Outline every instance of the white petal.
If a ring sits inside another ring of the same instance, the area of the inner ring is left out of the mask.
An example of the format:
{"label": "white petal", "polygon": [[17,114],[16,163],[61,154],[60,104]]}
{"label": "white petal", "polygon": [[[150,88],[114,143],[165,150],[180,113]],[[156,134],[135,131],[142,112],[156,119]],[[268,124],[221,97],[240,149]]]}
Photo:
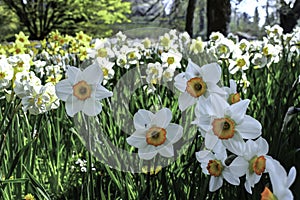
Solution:
{"label": "white petal", "polygon": [[212,127],[211,125],[212,117],[208,115],[204,116],[200,117],[202,118],[198,118],[194,121],[191,123],[197,125],[200,131],[200,132],[207,133]]}
{"label": "white petal", "polygon": [[234,65],[232,65],[229,67],[229,71],[231,74],[235,74],[238,70],[239,72],[240,68]]}
{"label": "white petal", "polygon": [[216,84],[217,83],[220,81],[222,70],[221,72],[221,67],[216,63],[210,63],[205,65],[200,68],[201,72],[201,76],[202,76],[204,81],[207,82],[209,82],[208,81]]}
{"label": "white petal", "polygon": [[167,108],[164,108],[160,110],[155,114],[153,119],[152,120],[151,124],[154,125],[155,125],[162,128],[166,128],[169,124],[172,118],[172,114],[171,110]]}
{"label": "white petal", "polygon": [[198,99],[195,110],[195,115],[200,118],[202,118],[202,115],[214,115],[216,114],[212,111],[211,106],[211,98],[207,98],[200,96]]}
{"label": "white petal", "polygon": [[266,155],[268,153],[269,149],[269,145],[268,143],[264,138],[260,137],[254,142],[256,143],[258,147],[258,151],[257,154],[260,155]]}
{"label": "white petal", "polygon": [[179,109],[182,111],[186,110],[189,107],[195,104],[197,100],[196,98],[192,97],[189,93],[185,92],[183,93],[179,96],[178,102],[179,104]]}
{"label": "white petal", "polygon": [[148,145],[144,148],[139,148],[138,153],[138,154],[141,159],[149,160],[153,158],[157,153],[157,151],[154,146],[150,145]]}
{"label": "white petal", "polygon": [[82,110],[84,105],[84,101],[78,100],[76,96],[71,95],[66,101],[66,110],[68,115],[72,117],[77,113]]}
{"label": "white petal", "polygon": [[95,63],[89,66],[82,72],[82,76],[85,81],[89,84],[97,84],[102,82],[103,78],[103,73],[99,65],[98,65],[96,61]]}
{"label": "white petal", "polygon": [[211,160],[215,159],[211,151],[205,150],[203,150],[195,153],[196,155],[196,159],[201,163],[205,161]]}
{"label": "white petal", "polygon": [[135,129],[139,129],[150,128],[149,126],[151,122],[154,117],[154,114],[151,112],[147,110],[141,109],[140,108],[136,114],[135,112],[134,119],[134,123]]}
{"label": "white petal", "polygon": [[205,82],[207,87],[207,91],[210,93],[216,93],[220,95],[225,99],[226,91],[227,90],[223,90],[225,89],[220,87],[219,86],[212,82]]}
{"label": "white petal", "polygon": [[82,72],[81,71],[79,68],[71,66],[69,66],[66,71],[67,77],[70,83],[73,85],[77,83],[78,77],[81,77]]}
{"label": "white petal", "polygon": [[231,172],[232,173],[237,176],[240,177],[246,174],[246,172],[248,169],[249,165],[248,161],[247,161],[242,157],[239,156],[233,160],[229,167],[229,168]]}
{"label": "white petal", "polygon": [[213,151],[216,155],[217,159],[222,160],[226,159],[227,155],[226,151],[226,147],[224,145],[221,140],[218,140],[216,144],[213,149]]}
{"label": "white petal", "polygon": [[238,102],[231,105],[229,109],[230,111],[229,116],[234,120],[236,124],[240,124],[243,120],[247,109],[250,102],[250,100],[246,99],[247,100],[242,100]]}
{"label": "white petal", "polygon": [[55,86],[55,90],[57,97],[63,101],[66,101],[71,94],[72,96],[73,90],[72,86],[69,80],[67,79],[64,80],[62,80],[58,82]]}
{"label": "white petal", "polygon": [[244,185],[246,190],[249,194],[252,194],[252,191],[250,183],[246,180]]}
{"label": "white petal", "polygon": [[279,194],[283,192],[285,187],[286,187],[286,183],[284,179],[287,179],[287,174],[283,166],[276,160],[269,156],[267,157],[266,158],[266,170],[269,174],[272,185],[273,191]]}
{"label": "white petal", "polygon": [[226,110],[229,106],[228,102],[225,100],[220,96],[215,94],[211,94],[208,99],[211,103],[211,108],[215,116],[220,117],[224,117],[225,112]]}
{"label": "white petal", "polygon": [[98,84],[96,88],[95,94],[93,95],[95,95],[95,99],[100,100],[104,99],[105,98],[110,97],[114,94],[112,92],[108,90],[104,87],[102,85]]}
{"label": "white petal", "polygon": [[285,193],[278,194],[274,193],[274,194],[278,199],[283,200],[293,200],[294,198],[293,194],[292,193],[289,189],[287,189],[283,192]]}
{"label": "white petal", "polygon": [[136,130],[131,136],[126,139],[126,140],[128,144],[133,146],[137,148],[145,148],[147,145],[145,134],[145,129],[138,129],[140,130]]}
{"label": "white petal", "polygon": [[187,80],[191,80],[190,79],[195,77],[199,77],[201,76],[201,72],[200,67],[189,59],[187,68],[186,69],[186,76]]}
{"label": "white petal", "polygon": [[166,145],[168,146],[164,146],[158,150],[159,154],[165,157],[172,157],[174,156],[174,152],[173,145]]}
{"label": "white petal", "polygon": [[175,76],[174,81],[175,81],[174,85],[179,91],[184,92],[185,92],[187,85],[187,79],[185,77],[185,73],[183,72]]}
{"label": "white petal", "polygon": [[232,174],[230,170],[228,169],[224,169],[222,172],[223,177],[224,177],[227,182],[233,185],[238,185],[240,184],[240,180],[239,177],[236,176]]}
{"label": "white petal", "polygon": [[230,89],[231,93],[236,93],[237,91],[237,85],[235,81],[231,79],[230,80]]}
{"label": "white petal", "polygon": [[225,140],[222,140],[223,143],[226,148],[231,152],[237,155],[241,156],[243,155],[245,151],[246,145],[243,139],[239,134],[235,133],[233,137],[229,139]]}
{"label": "white petal", "polygon": [[254,141],[250,139],[248,140],[247,141],[245,146],[244,157],[246,160],[250,160],[255,156],[266,155],[264,154],[260,154],[258,153],[259,149],[259,148],[258,144]]}
{"label": "white petal", "polygon": [[260,136],[261,135],[261,131],[262,127],[260,123],[260,122],[253,118],[247,115],[245,115],[243,122],[235,127],[235,130],[245,139],[254,139]]}
{"label": "white petal", "polygon": [[220,175],[220,177],[217,177],[211,176],[209,186],[209,191],[212,192],[213,192],[219,189],[223,184],[223,179]]}
{"label": "white petal", "polygon": [[182,136],[183,134],[183,127],[179,125],[171,123],[167,126],[166,130],[167,132],[166,138],[167,136],[168,141],[172,144],[176,143]]}
{"label": "white petal", "polygon": [[82,110],[86,115],[91,116],[95,116],[99,114],[102,110],[102,106],[101,103],[93,98],[89,98],[85,100],[84,105]]}
{"label": "white petal", "polygon": [[287,188],[288,188],[292,185],[296,178],[296,171],[295,167],[292,167],[289,172],[287,179]]}
{"label": "white petal", "polygon": [[210,133],[207,133],[205,136],[205,144],[206,148],[210,149],[211,150],[214,148],[218,141],[218,137]]}

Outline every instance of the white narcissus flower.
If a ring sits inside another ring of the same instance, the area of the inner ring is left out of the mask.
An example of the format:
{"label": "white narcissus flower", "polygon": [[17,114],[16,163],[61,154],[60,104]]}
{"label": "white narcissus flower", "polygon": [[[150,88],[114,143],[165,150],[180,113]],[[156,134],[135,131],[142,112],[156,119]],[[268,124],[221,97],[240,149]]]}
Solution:
{"label": "white narcissus flower", "polygon": [[30,87],[40,86],[42,85],[41,80],[37,77],[33,71],[27,72],[23,71],[25,72],[20,72],[16,73],[14,82],[15,86],[13,89],[16,94],[19,98],[22,98],[26,96],[30,95],[30,91],[31,89]]}
{"label": "white narcissus flower", "polygon": [[221,67],[216,63],[207,64],[201,67],[197,65],[190,60],[189,59],[188,65],[186,71],[179,74],[175,77],[175,82],[174,84],[177,89],[182,92],[179,97],[178,102],[179,100],[179,107],[182,112],[190,106],[194,105],[199,97],[203,96],[207,97],[211,93],[225,94],[224,91],[216,84],[220,81],[221,73]]}
{"label": "white narcissus flower", "polygon": [[250,65],[250,57],[248,53],[242,54],[241,53],[239,49],[234,56],[234,58],[233,59],[229,59],[229,72],[232,74],[234,74],[239,71],[243,71],[248,69]]}
{"label": "white narcissus flower", "polygon": [[164,82],[167,82],[172,81],[174,74],[175,70],[171,69],[172,68],[168,68],[164,70],[162,76]]}
{"label": "white narcissus flower", "polygon": [[5,57],[0,57],[0,89],[1,89],[5,88],[9,86],[11,81],[13,77],[14,71],[11,65],[10,65]]}
{"label": "white narcissus flower", "polygon": [[137,148],[138,148],[138,154],[141,159],[149,160],[153,158],[157,153],[165,157],[173,157],[174,153],[173,144],[177,142],[182,136],[183,132],[182,126],[172,123],[170,123],[172,118],[172,112],[167,108],[163,108],[155,114],[147,110],[141,109],[134,115],[134,125],[136,130],[131,136],[127,138],[127,143]]}
{"label": "white narcissus flower", "polygon": [[137,64],[141,58],[141,54],[140,54],[138,49],[136,48],[129,48],[128,50],[127,48],[126,57],[129,64]]}
{"label": "white narcissus flower", "polygon": [[104,77],[103,84],[104,85],[106,84],[108,80],[112,79],[115,73],[114,68],[113,70],[114,63],[109,61],[107,58],[103,58],[99,57],[98,56],[97,61],[103,73],[103,79]]}
{"label": "white narcissus flower", "polygon": [[156,63],[148,63],[146,71],[147,77],[146,76],[146,81],[151,84],[156,84],[161,81],[160,80],[162,76],[163,69],[161,64],[158,62],[154,62]]}
{"label": "white narcissus flower", "polygon": [[204,174],[211,175],[210,181],[209,184],[209,192],[213,192],[220,188],[223,184],[223,179],[224,179],[228,182],[233,185],[239,185],[240,183],[239,177],[231,173],[230,168],[225,163],[226,158],[227,160],[227,155],[225,147],[223,150],[218,153],[214,153],[208,150],[204,150],[197,152],[196,153],[196,157],[197,159],[201,164],[202,171]]}
{"label": "white narcissus flower", "polygon": [[240,95],[237,91],[237,85],[235,81],[231,79],[230,80],[230,87],[223,87],[223,88],[226,93],[225,98],[229,104],[233,104],[239,102],[241,100]]}
{"label": "white narcissus flower", "polygon": [[50,99],[48,103],[47,101],[46,108],[48,110],[55,109],[59,107],[60,103],[59,105],[59,100],[57,96],[56,97],[55,89],[55,85],[52,85],[54,84],[50,82],[46,84],[43,86],[47,89],[45,89],[45,93],[49,96]]}
{"label": "white narcissus flower", "polygon": [[267,64],[267,59],[263,54],[256,52],[258,53],[254,53],[254,55],[251,61],[252,64],[255,65],[253,68],[256,69],[265,67]]}
{"label": "white narcissus flower", "polygon": [[212,48],[219,59],[225,59],[229,58],[230,55],[233,51],[233,47],[235,47],[235,45],[233,41],[226,38],[221,39],[219,42],[217,42],[213,48]]}
{"label": "white narcissus flower", "polygon": [[248,193],[252,194],[252,190],[251,188],[257,183],[258,183],[261,177],[262,173],[267,172],[265,171],[266,167],[266,160],[270,157],[265,155],[268,153],[269,147],[269,146],[266,140],[261,137],[258,138],[258,139],[254,141],[252,140],[248,140],[245,145],[245,149],[232,149],[233,153],[234,153],[239,156],[234,159],[230,165],[231,172],[237,176],[240,177],[246,174],[245,189],[246,189]]}
{"label": "white narcissus flower", "polygon": [[66,110],[68,115],[72,117],[81,110],[84,113],[89,116],[94,116],[100,113],[102,109],[102,104],[101,106],[100,100],[112,96],[112,92],[109,91],[101,85],[103,78],[103,74],[101,69],[96,62],[82,71],[78,68],[74,67],[67,67],[67,79],[62,80],[56,84],[55,88],[57,97],[62,100],[66,102]]}
{"label": "white narcissus flower", "polygon": [[111,48],[111,45],[107,39],[100,39],[96,38],[95,41],[94,48],[90,49],[87,49],[88,57],[93,58],[105,58],[109,59],[114,57],[115,55]]}
{"label": "white narcissus flower", "polygon": [[168,51],[170,52],[165,53],[164,51],[161,55],[161,59],[163,63],[162,66],[165,67],[171,68],[171,69],[175,70],[177,68],[181,68],[181,64],[180,62],[182,58],[182,54],[178,52]]}
{"label": "white narcissus flower", "polygon": [[290,200],[294,199],[293,195],[290,189],[289,189],[295,180],[296,176],[296,171],[295,167],[292,167],[287,176],[287,173],[282,165],[276,160],[270,157],[269,157],[266,162],[266,170],[269,174],[273,191],[273,193],[278,200]]}
{"label": "white narcissus flower", "polygon": [[224,38],[224,35],[222,33],[218,32],[212,32],[210,36],[209,37],[209,41],[212,42],[218,42]]}
{"label": "white narcissus flower", "polygon": [[45,112],[49,110],[50,108],[51,107],[47,107],[51,104],[51,98],[49,94],[49,93],[46,92],[47,88],[47,86],[37,85],[28,85],[28,94],[22,98],[22,100],[23,110],[26,111],[28,110],[31,114],[37,115]]}
{"label": "white narcissus flower", "polygon": [[197,37],[196,39],[192,39],[191,42],[189,50],[190,53],[195,54],[199,54],[203,52],[204,51],[204,47],[205,45],[201,38],[202,37]]}
{"label": "white narcissus flower", "polygon": [[23,72],[24,71],[28,72],[30,68],[30,64],[31,56],[28,54],[19,54],[17,55],[11,56],[8,58],[8,62],[13,66],[14,70],[15,73],[19,72]]}
{"label": "white narcissus flower", "polygon": [[196,120],[192,123],[197,125],[201,133],[205,138],[205,146],[209,149],[213,149],[219,140],[223,141],[222,142],[229,151],[233,151],[235,148],[239,148],[244,145],[244,139],[254,139],[260,136],[262,128],[260,122],[248,115],[246,115],[246,111],[250,100],[246,99],[233,104],[229,105],[225,99],[218,95],[213,94],[206,99],[201,99],[201,101],[198,101],[195,112],[196,116]]}

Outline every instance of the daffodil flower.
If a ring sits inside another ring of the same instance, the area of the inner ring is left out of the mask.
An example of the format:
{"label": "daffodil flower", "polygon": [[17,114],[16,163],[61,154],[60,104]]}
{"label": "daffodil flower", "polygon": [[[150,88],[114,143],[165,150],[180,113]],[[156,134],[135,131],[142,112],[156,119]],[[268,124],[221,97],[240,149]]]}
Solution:
{"label": "daffodil flower", "polygon": [[235,81],[231,79],[230,80],[230,87],[223,87],[224,91],[226,92],[225,99],[227,100],[229,104],[233,104],[239,102],[241,100],[240,95],[237,91],[237,85]]}
{"label": "daffodil flower", "polygon": [[172,123],[170,123],[172,118],[172,112],[167,108],[163,108],[155,114],[147,110],[141,109],[134,115],[134,126],[136,130],[131,136],[127,138],[127,143],[137,148],[138,148],[138,154],[141,159],[149,160],[153,158],[157,153],[165,157],[173,157],[174,153],[173,144],[177,142],[182,136],[183,132],[182,126]]}
{"label": "daffodil flower", "polygon": [[167,67],[172,69],[175,70],[177,68],[181,68],[181,66],[180,62],[182,58],[182,54],[178,52],[168,51],[170,52],[163,52],[161,55],[161,59],[163,63],[162,67]]}
{"label": "daffodil flower", "polygon": [[2,56],[4,57],[0,57],[0,89],[1,89],[5,88],[9,86],[11,81],[13,77],[14,72],[12,67],[8,62],[6,58],[6,57]]}
{"label": "daffodil flower", "polygon": [[243,139],[254,139],[260,136],[262,128],[260,122],[248,115],[246,115],[246,111],[250,100],[242,100],[234,104],[230,105],[228,103],[225,99],[220,96],[215,94],[216,95],[211,95],[206,99],[201,99],[201,101],[198,101],[195,112],[196,116],[196,120],[192,123],[197,125],[200,131],[205,138],[205,146],[209,149],[213,149],[220,139],[229,151],[233,151],[237,148],[242,148],[244,143]]}
{"label": "daffodil flower", "polygon": [[240,177],[246,174],[245,189],[246,189],[248,193],[252,194],[252,192],[251,188],[257,183],[258,183],[261,177],[262,173],[266,173],[266,160],[270,157],[265,155],[268,153],[269,147],[269,146],[266,140],[261,137],[258,138],[258,139],[254,141],[252,140],[248,140],[245,145],[245,149],[237,149],[233,150],[233,153],[237,154],[239,156],[233,160],[230,166],[231,166],[232,173]]}
{"label": "daffodil flower", "polygon": [[58,98],[66,102],[66,110],[68,115],[72,117],[81,110],[84,113],[89,116],[95,116],[101,112],[102,108],[100,101],[105,98],[112,96],[112,92],[109,91],[101,85],[103,78],[103,72],[96,62],[82,71],[78,68],[74,67],[68,67],[67,72],[67,79],[62,80],[55,85],[56,93]]}
{"label": "daffodil flower", "polygon": [[226,158],[227,160],[227,155],[225,147],[223,150],[218,153],[214,153],[208,150],[204,150],[197,152],[196,153],[196,157],[197,159],[201,164],[202,171],[203,173],[211,176],[209,184],[209,192],[213,192],[220,188],[223,184],[223,179],[224,179],[228,182],[233,185],[239,185],[240,183],[239,177],[234,174],[232,174],[230,169],[225,163]]}
{"label": "daffodil flower", "polygon": [[185,72],[178,74],[175,78],[175,82],[174,84],[177,89],[182,92],[179,97],[178,102],[179,100],[179,107],[182,112],[190,106],[194,105],[199,97],[203,96],[207,97],[211,93],[217,93],[223,95],[224,91],[216,84],[220,81],[221,73],[221,68],[217,63],[213,63],[202,66],[201,68],[190,60],[189,60],[187,68]]}
{"label": "daffodil flower", "polygon": [[273,192],[273,196],[274,194],[276,200],[290,200],[294,199],[291,190],[289,189],[295,180],[296,176],[296,171],[295,166],[291,168],[288,174],[287,173],[282,165],[276,160],[270,157],[268,158],[266,162],[266,166],[267,166],[266,170],[269,174],[272,186]]}

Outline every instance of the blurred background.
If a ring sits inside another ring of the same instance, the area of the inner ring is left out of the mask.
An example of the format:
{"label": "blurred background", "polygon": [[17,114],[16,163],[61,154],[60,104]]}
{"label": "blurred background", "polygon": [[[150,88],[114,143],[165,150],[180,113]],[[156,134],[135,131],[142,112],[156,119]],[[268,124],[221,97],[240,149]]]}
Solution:
{"label": "blurred background", "polygon": [[263,27],[267,25],[279,24],[283,28],[285,33],[291,32],[294,27],[299,24],[300,10],[300,0],[208,0],[96,0],[0,0],[0,14],[1,18],[0,23],[0,41],[13,41],[15,33],[22,31],[33,40],[37,40],[44,39],[51,31],[56,30],[62,33],[73,35],[78,31],[82,31],[94,37],[105,37],[110,36],[118,32],[143,27],[161,27],[186,31],[194,38],[200,36],[206,40],[212,31],[219,31],[225,35],[230,32],[235,34],[242,38],[251,39],[259,39],[265,34]]}

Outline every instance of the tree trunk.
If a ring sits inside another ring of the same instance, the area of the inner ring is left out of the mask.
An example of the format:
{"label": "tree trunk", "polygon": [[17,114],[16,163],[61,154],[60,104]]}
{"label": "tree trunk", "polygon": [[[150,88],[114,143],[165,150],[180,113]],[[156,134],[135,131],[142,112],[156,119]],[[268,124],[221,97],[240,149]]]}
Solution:
{"label": "tree trunk", "polygon": [[296,0],[292,9],[289,8],[288,5],[285,5],[281,6],[280,13],[280,25],[283,29],[284,33],[288,33],[292,32],[293,29],[297,23],[297,21],[300,17],[300,0]]}
{"label": "tree trunk", "polygon": [[186,21],[186,25],[185,29],[190,36],[191,37],[193,37],[193,28],[194,14],[196,2],[196,0],[189,0],[188,7],[187,6]]}
{"label": "tree trunk", "polygon": [[209,37],[212,32],[216,32],[218,31],[225,35],[226,37],[228,30],[228,25],[230,21],[231,9],[231,7],[230,0],[207,0],[207,38],[209,38]]}

